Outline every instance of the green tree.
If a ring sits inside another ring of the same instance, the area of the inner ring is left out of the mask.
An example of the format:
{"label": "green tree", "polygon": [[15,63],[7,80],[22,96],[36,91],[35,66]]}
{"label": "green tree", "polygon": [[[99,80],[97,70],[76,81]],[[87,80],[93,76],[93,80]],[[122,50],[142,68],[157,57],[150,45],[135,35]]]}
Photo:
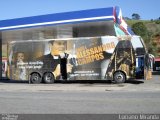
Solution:
{"label": "green tree", "polygon": [[149,53],[150,53],[156,56],[157,54],[157,46],[153,41],[153,33],[148,31],[146,26],[145,26],[143,22],[138,22],[134,24],[133,23],[132,28],[133,32],[137,35],[141,36],[143,39],[145,43]]}
{"label": "green tree", "polygon": [[144,22],[138,22],[132,25],[132,29],[134,33],[141,36],[142,37],[146,37],[148,32],[147,28],[146,27],[143,23]]}
{"label": "green tree", "polygon": [[133,13],[132,15],[132,19],[136,20],[140,20],[140,15],[136,13]]}

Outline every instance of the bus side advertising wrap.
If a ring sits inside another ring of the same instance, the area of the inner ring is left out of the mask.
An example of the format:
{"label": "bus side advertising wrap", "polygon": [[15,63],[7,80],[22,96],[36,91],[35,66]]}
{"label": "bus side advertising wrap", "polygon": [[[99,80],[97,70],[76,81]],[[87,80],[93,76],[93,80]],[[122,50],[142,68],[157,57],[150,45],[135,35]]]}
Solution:
{"label": "bus side advertising wrap", "polygon": [[121,77],[123,78],[122,81],[126,79],[136,77],[136,62],[135,51],[133,46],[131,40],[121,40],[116,37],[110,36],[104,36],[102,37],[94,37],[76,38],[60,39],[38,40],[21,41],[15,42],[11,42],[8,46],[8,50],[9,52],[8,57],[9,71],[8,69],[9,78],[17,80],[29,80],[33,83],[37,83],[41,82],[50,83],[54,82],[54,80],[109,80],[118,79]]}

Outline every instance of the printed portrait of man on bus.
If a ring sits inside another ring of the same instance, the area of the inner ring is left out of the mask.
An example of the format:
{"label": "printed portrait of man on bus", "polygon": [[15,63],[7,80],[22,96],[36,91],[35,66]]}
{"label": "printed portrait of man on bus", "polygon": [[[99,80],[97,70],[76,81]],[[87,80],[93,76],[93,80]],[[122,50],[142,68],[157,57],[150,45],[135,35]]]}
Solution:
{"label": "printed portrait of man on bus", "polygon": [[[43,73],[45,72],[52,71],[53,75],[54,75],[54,79],[64,79],[62,78],[60,77],[65,77],[66,80],[67,74],[68,72],[69,74],[72,70],[72,65],[68,63],[67,64],[67,59],[69,54],[67,53],[66,52],[67,42],[62,40],[56,41],[53,40],[48,42],[49,46],[50,53],[46,55],[43,55],[40,59],[43,63],[43,65],[41,69],[42,69]],[[63,74],[63,76],[60,75]]]}

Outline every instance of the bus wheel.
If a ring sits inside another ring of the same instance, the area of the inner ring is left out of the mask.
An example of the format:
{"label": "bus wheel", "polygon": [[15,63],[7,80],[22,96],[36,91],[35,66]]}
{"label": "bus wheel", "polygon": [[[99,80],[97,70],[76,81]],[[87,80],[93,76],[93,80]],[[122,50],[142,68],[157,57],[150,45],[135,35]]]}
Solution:
{"label": "bus wheel", "polygon": [[30,78],[30,82],[34,84],[42,83],[41,82],[42,80],[40,74],[38,73],[32,73]]}
{"label": "bus wheel", "polygon": [[119,71],[117,72],[115,72],[113,77],[116,84],[117,83],[124,83],[126,81],[126,77],[124,73]]}
{"label": "bus wheel", "polygon": [[54,83],[55,78],[53,74],[49,72],[48,72],[44,74],[43,77],[44,82],[48,84]]}

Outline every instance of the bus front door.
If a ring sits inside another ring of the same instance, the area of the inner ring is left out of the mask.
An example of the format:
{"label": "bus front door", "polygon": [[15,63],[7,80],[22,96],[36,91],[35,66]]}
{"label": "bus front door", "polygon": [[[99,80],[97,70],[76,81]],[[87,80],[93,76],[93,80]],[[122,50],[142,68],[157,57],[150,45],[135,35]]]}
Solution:
{"label": "bus front door", "polygon": [[136,59],[136,79],[143,79],[144,77],[144,56],[137,56]]}

